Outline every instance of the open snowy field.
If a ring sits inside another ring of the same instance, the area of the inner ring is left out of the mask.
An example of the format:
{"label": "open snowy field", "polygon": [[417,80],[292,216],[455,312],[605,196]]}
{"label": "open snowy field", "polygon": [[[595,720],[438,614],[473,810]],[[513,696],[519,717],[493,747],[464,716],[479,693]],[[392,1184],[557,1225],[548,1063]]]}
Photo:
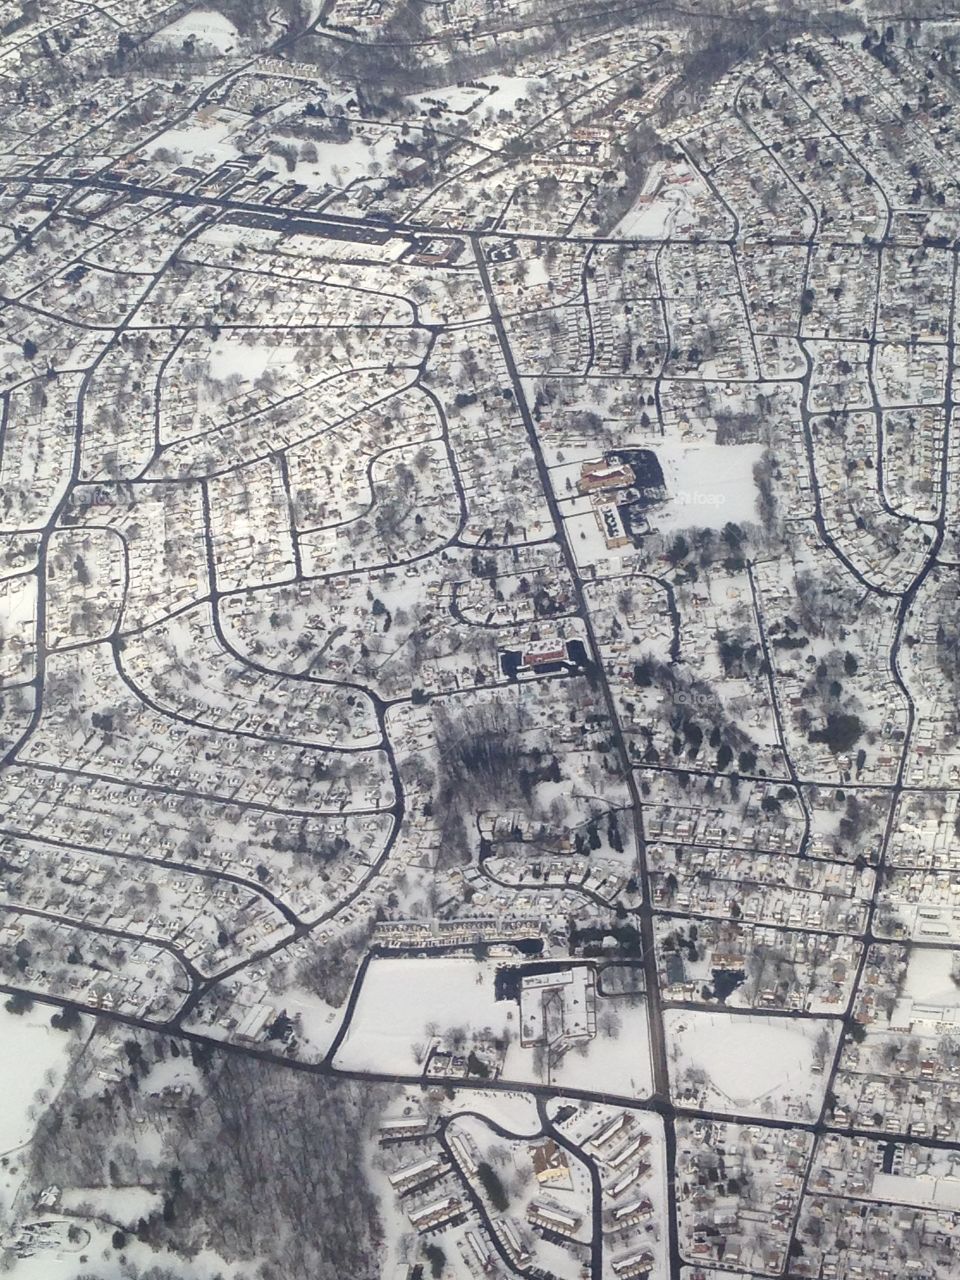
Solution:
{"label": "open snowy field", "polygon": [[470,958],[446,958],[434,960],[375,960],[369,965],[347,1036],[337,1056],[336,1066],[351,1069],[367,1069],[408,1074],[420,1072],[429,1044],[453,1028],[463,1027],[467,1035],[486,1029],[493,1037],[518,1032],[519,1018],[515,1005],[494,1000],[492,966],[478,964]]}
{"label": "open snowy field", "polygon": [[904,995],[910,997],[915,1003],[955,1008],[960,1007],[960,987],[952,975],[955,952],[936,948],[911,948],[904,983]]}
{"label": "open snowy field", "polygon": [[671,1091],[676,1101],[696,1101],[696,1105],[737,1114],[812,1117],[822,1105],[827,1077],[818,1067],[818,1060],[832,1061],[840,1027],[837,1020],[675,1010],[664,1012],[665,1033],[670,1050]]}
{"label": "open snowy field", "polygon": [[757,519],[757,490],[753,472],[763,455],[763,447],[758,444],[740,444],[718,445],[699,441],[686,443],[667,441],[656,450],[671,500],[651,513],[651,525],[662,533],[692,527],[722,529],[728,522],[749,523]]}
{"label": "open snowy field", "polygon": [[[653,1090],[645,1004],[628,1009],[622,1001],[610,1001],[620,1022],[616,1036],[598,1034],[583,1051],[575,1047],[548,1066],[542,1047],[521,1045],[519,1009],[514,1000],[496,1000],[494,990],[495,964],[479,963],[467,956],[434,959],[376,959],[369,965],[346,1037],[334,1060],[339,1068],[415,1076],[421,1073],[431,1049],[454,1049],[465,1055],[472,1050],[489,1060],[489,1045],[492,1040],[507,1041],[500,1079],[524,1083],[551,1083],[566,1087],[599,1090],[642,1099]],[[601,998],[597,1004],[602,1011],[607,1002]]]}
{"label": "open snowy field", "polygon": [[157,44],[180,44],[191,39],[201,48],[208,48],[220,53],[227,53],[237,47],[238,34],[235,26],[226,16],[212,9],[199,8],[190,11],[156,33],[153,39]]}
{"label": "open snowy field", "polygon": [[[601,1034],[590,1043],[586,1054],[575,1049],[565,1054],[551,1072],[551,1083],[563,1087],[586,1090],[600,1088],[609,1093],[629,1097],[643,1098],[653,1092],[653,1083],[646,1004],[627,1007],[623,1000],[605,1001],[602,997],[597,1004],[602,1011],[607,1005],[616,1010],[616,1029],[611,1036]],[[602,1079],[602,1085],[597,1084],[598,1077]]]}
{"label": "open snowy field", "polygon": [[52,1011],[49,1006],[35,1006],[24,1014],[14,1015],[0,1005],[0,1120],[0,1154],[7,1153],[25,1143],[33,1133],[34,1121],[27,1113],[38,1091],[44,1091],[48,1099],[60,1084],[72,1041],[71,1035],[51,1027],[49,1021]]}

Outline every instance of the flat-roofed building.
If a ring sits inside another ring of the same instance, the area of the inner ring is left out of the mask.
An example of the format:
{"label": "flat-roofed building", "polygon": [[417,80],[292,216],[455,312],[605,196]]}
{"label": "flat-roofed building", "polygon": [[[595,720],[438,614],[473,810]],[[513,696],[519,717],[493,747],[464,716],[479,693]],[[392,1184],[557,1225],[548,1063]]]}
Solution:
{"label": "flat-roofed building", "polygon": [[463,1202],[456,1196],[446,1196],[429,1203],[419,1209],[411,1210],[408,1214],[408,1218],[414,1228],[420,1233],[427,1231],[434,1227],[450,1221],[463,1212]]}
{"label": "flat-roofed building", "polygon": [[649,1171],[649,1165],[642,1162],[632,1167],[612,1184],[608,1191],[612,1198],[616,1199],[636,1183],[642,1175]]}
{"label": "flat-roofed building", "polygon": [[466,1134],[455,1134],[450,1137],[450,1147],[458,1164],[468,1175],[473,1176],[477,1170],[477,1154],[473,1141]]}
{"label": "flat-roofed building", "polygon": [[507,1252],[515,1263],[522,1265],[528,1261],[531,1255],[524,1245],[516,1229],[511,1221],[505,1218],[500,1218],[492,1220],[492,1224]]}
{"label": "flat-roofed building", "polygon": [[443,1165],[439,1158],[431,1157],[404,1167],[389,1175],[388,1180],[395,1191],[401,1195],[408,1191],[425,1184],[440,1176],[443,1171]]}
{"label": "flat-roofed building", "polygon": [[625,1227],[635,1225],[649,1218],[653,1212],[653,1207],[650,1200],[642,1197],[633,1200],[613,1211],[611,1223],[613,1229],[621,1229]]}
{"label": "flat-roofed building", "polygon": [[396,1118],[382,1121],[379,1128],[380,1141],[383,1145],[427,1136],[433,1132],[433,1123],[427,1120],[422,1116]]}
{"label": "flat-roofed building", "polygon": [[626,1112],[621,1112],[620,1114],[604,1124],[586,1139],[586,1144],[591,1145],[596,1148],[603,1148],[627,1127],[628,1119]]}
{"label": "flat-roofed building", "polygon": [[640,1250],[611,1261],[612,1269],[619,1280],[634,1280],[649,1273],[654,1261],[653,1255],[647,1250]]}
{"label": "flat-roofed building", "polygon": [[495,1264],[495,1259],[483,1240],[473,1231],[466,1231],[465,1236],[466,1242],[478,1264],[483,1271],[490,1271]]}
{"label": "flat-roofed building", "polygon": [[582,1220],[580,1216],[554,1206],[534,1201],[527,1207],[527,1218],[531,1223],[561,1235],[573,1236],[579,1228]]}
{"label": "flat-roofed building", "polygon": [[615,1170],[621,1168],[633,1157],[639,1154],[648,1144],[650,1140],[649,1135],[645,1133],[639,1133],[634,1136],[621,1147],[612,1153],[605,1156],[605,1160],[608,1166]]}

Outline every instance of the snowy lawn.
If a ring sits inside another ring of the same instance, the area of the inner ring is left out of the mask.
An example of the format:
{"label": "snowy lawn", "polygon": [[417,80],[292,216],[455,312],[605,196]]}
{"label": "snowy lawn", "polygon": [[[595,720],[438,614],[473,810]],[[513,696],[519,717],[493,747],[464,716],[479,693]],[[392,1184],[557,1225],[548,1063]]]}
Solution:
{"label": "snowy lawn", "polygon": [[675,1010],[664,1012],[672,1092],[675,1100],[738,1114],[810,1117],[820,1109],[829,1073],[816,1071],[818,1038],[825,1049],[828,1069],[841,1027],[837,1020]]}
{"label": "snowy lawn", "polygon": [[519,1037],[519,1014],[515,1003],[494,1000],[494,966],[476,963],[472,958],[455,957],[439,959],[386,959],[373,961],[368,969],[346,1039],[337,1056],[337,1067],[414,1074],[422,1070],[426,1050],[454,1028],[464,1028],[467,1046],[475,1033],[487,1031],[494,1036],[502,1036],[509,1030]]}
{"label": "snowy lawn", "polygon": [[156,33],[153,39],[156,43],[180,45],[192,37],[199,48],[208,47],[222,53],[228,52],[236,47],[239,37],[235,26],[227,17],[217,11],[206,9],[195,9],[185,14]]}
{"label": "snowy lawn", "polygon": [[151,1213],[162,1208],[162,1197],[160,1193],[141,1186],[96,1186],[64,1189],[61,1200],[63,1210],[82,1216],[97,1217],[133,1230],[141,1218],[148,1218]]}
{"label": "snowy lawn", "polygon": [[943,949],[923,948],[911,948],[904,985],[904,993],[917,1003],[956,1008],[960,1005],[960,986],[952,975],[955,952]]}
{"label": "snowy lawn", "polygon": [[49,1018],[54,1011],[48,1006],[36,1005],[26,1013],[19,1015],[9,1013],[0,1004],[0,1096],[4,1100],[0,1112],[0,1154],[11,1151],[29,1140],[35,1124],[26,1114],[37,1092],[42,1089],[51,1097],[61,1082],[74,1035],[50,1027]]}
{"label": "snowy lawn", "polygon": [[567,1052],[551,1072],[551,1083],[568,1088],[590,1090],[601,1088],[606,1092],[639,1099],[649,1096],[653,1091],[653,1083],[646,1004],[628,1006],[624,1000],[599,998],[597,1011],[616,1010],[617,1027],[612,1037],[601,1033],[587,1045],[585,1054],[575,1048]]}
{"label": "snowy lawn", "polygon": [[692,527],[722,529],[728,522],[749,523],[757,520],[757,489],[752,470],[763,456],[763,447],[758,444],[719,445],[699,442],[681,443],[666,441],[655,450],[662,467],[670,502],[651,511],[651,526],[663,532]]}
{"label": "snowy lawn", "polygon": [[614,1038],[602,1033],[588,1043],[585,1054],[573,1048],[548,1068],[544,1047],[525,1047],[520,1044],[520,1017],[516,1002],[494,999],[495,964],[479,964],[469,956],[432,959],[377,959],[369,965],[348,1033],[336,1057],[337,1068],[412,1075],[420,1074],[430,1047],[451,1048],[451,1030],[460,1030],[456,1051],[466,1055],[473,1047],[484,1057],[484,1043],[495,1037],[509,1040],[500,1079],[522,1083],[553,1083],[568,1087],[606,1091],[640,1099],[650,1095],[652,1085],[645,1005],[628,1009],[623,1001],[598,1000],[598,1011],[614,1005],[622,1027]]}

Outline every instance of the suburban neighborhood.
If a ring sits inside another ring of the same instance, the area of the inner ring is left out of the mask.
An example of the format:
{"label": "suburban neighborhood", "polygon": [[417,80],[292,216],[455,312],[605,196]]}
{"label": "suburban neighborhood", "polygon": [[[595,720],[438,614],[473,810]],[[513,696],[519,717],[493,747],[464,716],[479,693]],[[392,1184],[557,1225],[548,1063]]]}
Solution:
{"label": "suburban neighborhood", "polygon": [[210,0],[0,0],[0,1091],[0,1269],[20,1280],[730,1280],[954,1280],[960,1252],[960,436],[955,419],[960,231],[960,31],[955,14],[855,3],[662,8],[532,0]]}

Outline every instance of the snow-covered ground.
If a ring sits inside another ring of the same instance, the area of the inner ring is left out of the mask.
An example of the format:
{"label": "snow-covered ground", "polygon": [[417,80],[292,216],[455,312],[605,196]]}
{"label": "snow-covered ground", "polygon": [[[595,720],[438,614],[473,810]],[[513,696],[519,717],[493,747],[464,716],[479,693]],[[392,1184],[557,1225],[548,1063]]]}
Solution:
{"label": "snow-covered ground", "polygon": [[940,1006],[960,1007],[960,983],[951,975],[956,952],[937,948],[921,948],[913,947],[910,952],[903,990],[914,1002]]}
{"label": "snow-covered ground", "polygon": [[192,121],[166,130],[151,142],[147,151],[149,157],[161,151],[173,156],[177,164],[197,165],[201,168],[213,167],[237,158],[241,152],[231,139],[242,122],[242,117],[223,110],[217,112],[207,109],[196,114]]}
{"label": "snow-covered ground", "polygon": [[421,1071],[428,1047],[452,1028],[464,1028],[468,1038],[472,1032],[487,1028],[494,1035],[502,1035],[509,1030],[519,1035],[519,1016],[515,1003],[494,1000],[493,968],[468,958],[453,957],[433,960],[411,959],[374,960],[368,968],[347,1036],[337,1056],[336,1065],[344,1068],[413,1074]]}
{"label": "snow-covered ground", "polygon": [[536,92],[538,85],[538,81],[527,76],[513,76],[497,74],[486,78],[484,82],[493,86],[493,92],[485,103],[485,108],[500,110],[514,106],[517,100]]}
{"label": "snow-covered ground", "polygon": [[757,517],[756,503],[757,491],[752,469],[762,458],[763,446],[756,444],[719,445],[699,442],[684,444],[669,441],[657,447],[656,452],[662,468],[670,501],[652,511],[649,518],[653,528],[664,531],[694,527],[721,529],[729,522],[753,523]]}
{"label": "snow-covered ground", "polygon": [[641,1099],[653,1092],[653,1081],[646,1004],[628,1007],[623,1000],[603,1000],[598,1001],[599,1010],[609,1006],[617,1011],[618,1027],[611,1037],[601,1034],[587,1045],[587,1053],[581,1053],[575,1048],[565,1054],[551,1072],[551,1083],[561,1087],[588,1090],[596,1089],[598,1076],[602,1078],[602,1088],[609,1093]]}
{"label": "snow-covered ground", "polygon": [[28,1112],[38,1092],[43,1091],[50,1098],[59,1086],[68,1060],[73,1035],[50,1027],[51,1007],[37,1004],[25,1014],[13,1015],[0,1005],[0,1095],[3,1101],[0,1107],[0,1154],[9,1152],[29,1141],[36,1120]]}
{"label": "snow-covered ground", "polygon": [[185,14],[159,31],[153,38],[157,43],[179,45],[192,37],[199,49],[211,48],[219,53],[227,53],[236,48],[239,37],[235,26],[226,16],[214,10],[199,8]]}
{"label": "snow-covered ground", "polygon": [[588,1042],[585,1053],[573,1048],[548,1067],[544,1048],[526,1047],[520,1043],[520,1016],[515,1001],[494,999],[495,964],[481,964],[469,957],[447,957],[439,959],[383,959],[373,961],[368,968],[348,1033],[336,1057],[337,1067],[414,1076],[423,1071],[430,1048],[449,1049],[456,1038],[464,1055],[472,1048],[489,1059],[482,1046],[495,1037],[509,1040],[499,1078],[520,1083],[551,1083],[572,1088],[598,1089],[642,1100],[653,1090],[645,1004],[628,1009],[622,1001],[598,1000],[598,1011],[609,1003],[620,1019],[620,1029],[614,1037],[600,1034]]}
{"label": "snow-covered ground", "polygon": [[64,1211],[71,1213],[86,1211],[90,1216],[101,1217],[134,1229],[139,1219],[148,1217],[153,1211],[162,1208],[162,1197],[159,1192],[152,1191],[145,1187],[133,1186],[116,1187],[110,1186],[68,1188],[63,1191],[61,1202]]}
{"label": "snow-covered ground", "polygon": [[255,382],[271,364],[284,364],[292,361],[292,346],[266,341],[249,342],[229,332],[220,336],[210,347],[208,370],[210,377],[222,382],[235,374],[245,382]]}
{"label": "snow-covered ground", "polygon": [[480,1113],[495,1124],[517,1135],[529,1135],[534,1137],[540,1133],[541,1127],[535,1100],[531,1094],[522,1092],[487,1091],[481,1088],[461,1096],[460,1102],[474,1112]]}
{"label": "snow-covered ground", "polygon": [[333,140],[313,142],[317,155],[316,161],[300,159],[291,170],[281,156],[275,154],[267,158],[269,164],[287,179],[314,189],[328,185],[342,187],[360,178],[377,176],[373,166],[385,167],[392,157],[397,138],[393,131],[386,130],[371,142],[357,135],[343,142]]}
{"label": "snow-covered ground", "polygon": [[692,1095],[702,1107],[738,1114],[809,1118],[820,1109],[829,1075],[815,1070],[818,1037],[823,1036],[827,1067],[832,1059],[840,1029],[838,1020],[673,1010],[664,1013],[665,1033],[669,1049],[671,1089],[675,1099]]}

